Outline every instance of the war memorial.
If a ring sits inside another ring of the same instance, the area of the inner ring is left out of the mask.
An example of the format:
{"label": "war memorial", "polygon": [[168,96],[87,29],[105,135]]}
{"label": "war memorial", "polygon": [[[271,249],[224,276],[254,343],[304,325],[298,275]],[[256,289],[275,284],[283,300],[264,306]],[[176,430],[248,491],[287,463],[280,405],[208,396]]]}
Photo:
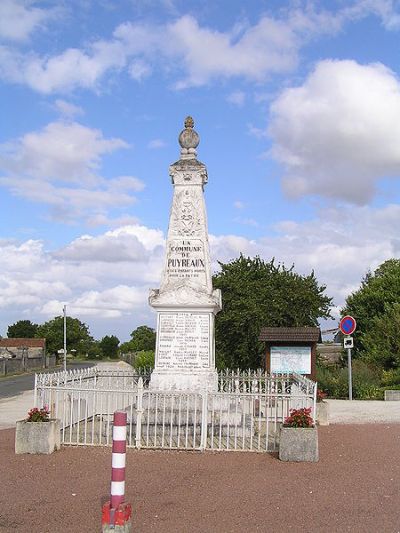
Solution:
{"label": "war memorial", "polygon": [[[223,294],[213,288],[204,189],[208,181],[206,166],[197,159],[197,150],[200,140],[191,117],[187,117],[179,137],[180,157],[169,169],[173,190],[163,272],[159,288],[150,291],[149,304],[155,310],[157,318],[157,336],[154,368],[151,374],[129,371],[101,370],[96,367],[83,370],[36,375],[35,402],[37,406],[49,405],[52,417],[60,420],[62,445],[110,445],[114,412],[118,410],[127,413],[127,446],[137,448],[155,448],[201,450],[221,450],[271,452],[279,449],[280,426],[293,408],[307,408],[315,420],[316,408],[316,383],[303,375],[287,371],[279,358],[285,349],[274,355],[274,369],[282,365],[283,370],[270,374],[263,370],[253,371],[228,370],[218,373],[215,366],[214,321],[223,304]],[[312,349],[301,346],[297,348],[303,359],[312,353]],[[306,460],[318,460],[315,450]],[[305,367],[310,368],[311,361],[306,361]]]}
{"label": "war memorial", "polygon": [[203,191],[208,179],[207,170],[204,164],[198,161],[196,149],[199,143],[199,137],[194,128],[193,118],[187,117],[184,130],[180,134],[181,158],[169,168],[174,189],[166,247],[165,264],[160,289],[151,291],[149,303],[157,312],[157,339],[155,359],[155,368],[152,374],[150,384],[152,388],[191,390],[217,390],[217,373],[215,369],[214,328],[214,317],[222,307],[220,290],[213,290],[205,204]]}

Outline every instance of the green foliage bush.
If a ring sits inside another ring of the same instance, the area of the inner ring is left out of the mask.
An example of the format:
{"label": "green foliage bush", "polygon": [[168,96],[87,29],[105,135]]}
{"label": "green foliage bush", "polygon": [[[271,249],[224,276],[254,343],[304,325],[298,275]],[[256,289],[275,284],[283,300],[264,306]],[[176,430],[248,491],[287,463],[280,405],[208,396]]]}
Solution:
{"label": "green foliage bush", "polygon": [[382,375],[381,382],[384,387],[388,387],[399,386],[400,388],[400,368],[393,368],[395,369],[383,370]]}
{"label": "green foliage bush", "polygon": [[[383,395],[381,387],[381,372],[375,366],[368,364],[361,360],[355,360],[352,365],[352,373],[353,399],[382,399]],[[317,379],[319,388],[327,393],[330,398],[348,398],[348,371],[347,367],[327,367],[320,364],[317,368]]]}
{"label": "green foliage bush", "polygon": [[133,365],[136,370],[141,370],[150,369],[154,368],[155,360],[155,352],[150,350],[146,351],[142,351],[138,353],[136,357]]}

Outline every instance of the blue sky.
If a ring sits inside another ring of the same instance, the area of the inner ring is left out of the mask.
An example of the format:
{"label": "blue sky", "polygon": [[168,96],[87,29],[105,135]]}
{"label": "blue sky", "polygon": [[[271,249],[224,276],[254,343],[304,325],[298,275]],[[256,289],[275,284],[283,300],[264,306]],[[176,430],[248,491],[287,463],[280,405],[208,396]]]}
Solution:
{"label": "blue sky", "polygon": [[192,115],[201,140],[197,155],[208,167],[209,181],[206,190],[211,252],[214,267],[243,253],[284,262],[305,275],[313,270],[334,300],[336,317],[347,295],[357,287],[368,269],[375,269],[383,260],[400,255],[400,85],[399,74],[400,2],[385,0],[307,2],[249,1],[194,2],[177,0],[59,1],[0,0],[0,92],[1,102],[0,155],[1,232],[0,237],[0,334],[6,335],[7,325],[26,317],[39,324],[61,313],[65,302],[69,313],[86,322],[95,338],[114,333],[123,341],[138,324],[154,325],[155,316],[147,304],[148,289],[159,286],[172,191],[167,167],[180,157],[177,137],[188,114]]}

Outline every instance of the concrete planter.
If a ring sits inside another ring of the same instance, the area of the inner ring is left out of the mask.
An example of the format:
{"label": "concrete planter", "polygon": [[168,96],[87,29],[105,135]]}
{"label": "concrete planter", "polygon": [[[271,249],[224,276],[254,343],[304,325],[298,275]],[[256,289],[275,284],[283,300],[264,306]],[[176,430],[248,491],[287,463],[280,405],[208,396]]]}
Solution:
{"label": "concrete planter", "polygon": [[24,454],[28,453],[33,454],[50,454],[54,451],[60,449],[60,419],[51,419],[47,422],[29,422],[25,420],[17,421],[16,425],[15,446],[15,454]]}
{"label": "concrete planter", "polygon": [[318,402],[316,405],[316,418],[317,424],[321,426],[325,426],[329,425],[329,405],[327,402],[323,401],[322,402]]}
{"label": "concrete planter", "polygon": [[318,447],[318,437],[317,428],[304,428],[282,427],[280,435],[279,454],[279,459],[283,461],[304,462],[317,462],[319,458]]}

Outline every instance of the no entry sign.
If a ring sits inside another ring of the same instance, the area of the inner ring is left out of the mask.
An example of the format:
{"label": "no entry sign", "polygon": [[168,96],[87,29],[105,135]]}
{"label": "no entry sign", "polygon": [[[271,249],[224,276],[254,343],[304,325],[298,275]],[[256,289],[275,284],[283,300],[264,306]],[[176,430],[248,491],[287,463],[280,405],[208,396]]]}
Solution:
{"label": "no entry sign", "polygon": [[350,335],[355,331],[356,327],[356,321],[353,317],[348,315],[348,316],[343,317],[340,322],[339,327],[341,331],[344,335]]}

